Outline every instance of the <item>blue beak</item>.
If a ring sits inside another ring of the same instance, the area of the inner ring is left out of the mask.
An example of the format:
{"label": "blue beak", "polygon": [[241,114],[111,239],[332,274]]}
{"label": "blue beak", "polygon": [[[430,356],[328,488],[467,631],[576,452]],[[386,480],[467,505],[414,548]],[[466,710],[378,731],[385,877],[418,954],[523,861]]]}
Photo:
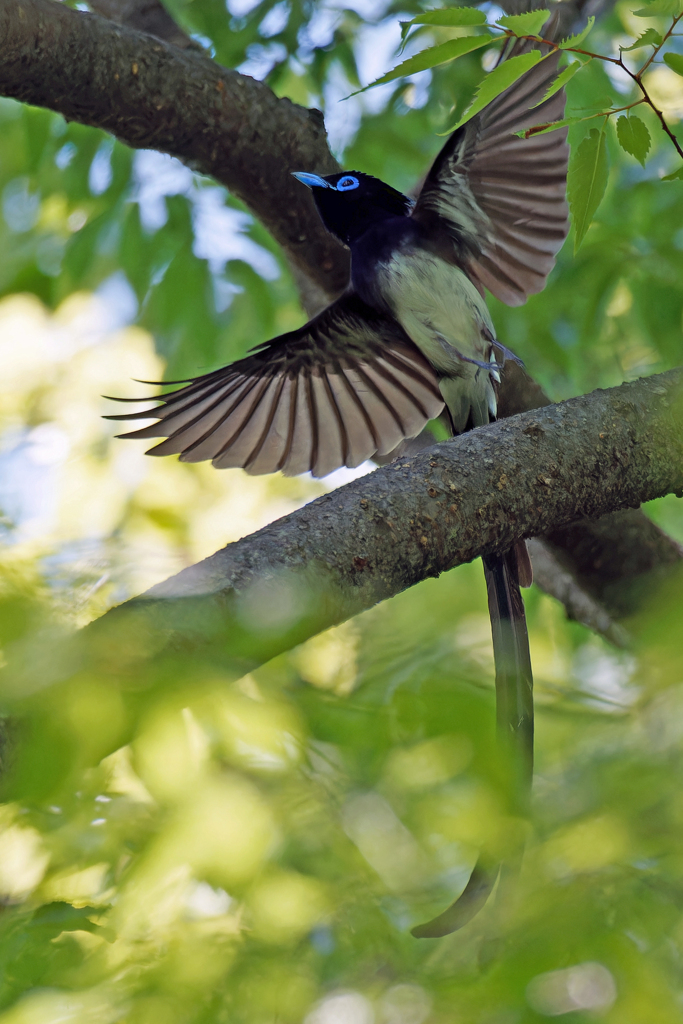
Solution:
{"label": "blue beak", "polygon": [[293,176],[310,188],[332,188],[332,186],[320,176],[316,174],[305,172],[292,172]]}

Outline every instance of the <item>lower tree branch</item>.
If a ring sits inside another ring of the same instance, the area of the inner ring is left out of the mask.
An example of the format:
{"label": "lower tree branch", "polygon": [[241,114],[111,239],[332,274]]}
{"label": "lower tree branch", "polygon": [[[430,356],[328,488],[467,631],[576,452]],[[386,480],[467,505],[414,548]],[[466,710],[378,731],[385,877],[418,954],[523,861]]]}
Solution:
{"label": "lower tree branch", "polygon": [[408,460],[400,460],[321,498],[253,535],[235,543],[105,615],[85,630],[96,650],[129,642],[131,628],[140,636],[140,649],[158,656],[164,651],[215,647],[217,657],[244,672],[322,630],[336,624],[417,583],[482,554],[504,550],[520,537],[547,534],[581,520],[602,522],[601,517],[671,492],[683,494],[683,368],[503,420],[434,446]]}
{"label": "lower tree branch", "polygon": [[581,521],[551,532],[543,540],[565,571],[569,571],[577,584],[615,620],[625,618],[637,611],[642,601],[642,582],[645,577],[653,578],[664,574],[681,560],[683,553],[680,546],[640,511],[626,509],[594,522]]}
{"label": "lower tree branch", "polygon": [[[583,586],[577,579],[575,574],[563,565],[555,550],[542,538],[532,538],[527,542],[533,566],[534,582],[538,587],[564,605],[568,618],[581,623],[594,632],[603,636],[617,647],[628,647],[630,639],[628,632],[609,612],[605,606],[595,599],[588,588]],[[585,519],[581,525],[586,525]]]}

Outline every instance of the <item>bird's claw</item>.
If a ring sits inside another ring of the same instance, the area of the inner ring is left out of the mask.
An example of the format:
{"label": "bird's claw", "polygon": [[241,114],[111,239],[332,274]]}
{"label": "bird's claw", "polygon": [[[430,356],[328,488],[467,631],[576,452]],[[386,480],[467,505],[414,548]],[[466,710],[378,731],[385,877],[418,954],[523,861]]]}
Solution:
{"label": "bird's claw", "polygon": [[524,364],[522,360],[503,344],[496,340],[492,340],[491,343],[492,347],[498,349],[502,355],[502,363],[499,367],[500,369],[508,359],[523,368]]}
{"label": "bird's claw", "polygon": [[503,368],[505,362],[499,363],[496,361],[481,361],[471,357],[466,356],[455,348],[456,356],[461,360],[475,365],[481,369],[489,371],[498,371]]}

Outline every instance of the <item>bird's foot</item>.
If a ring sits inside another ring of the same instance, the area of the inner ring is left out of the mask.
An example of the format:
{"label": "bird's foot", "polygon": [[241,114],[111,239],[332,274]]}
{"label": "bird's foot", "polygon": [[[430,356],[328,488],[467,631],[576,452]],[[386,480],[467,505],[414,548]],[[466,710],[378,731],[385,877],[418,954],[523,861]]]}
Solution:
{"label": "bird's foot", "polygon": [[502,363],[499,365],[502,367],[508,359],[523,368],[524,364],[522,360],[503,344],[492,338],[491,343],[492,347],[497,349],[501,352],[502,358]]}
{"label": "bird's foot", "polygon": [[466,356],[458,350],[454,348],[455,353],[460,360],[467,362],[487,371],[496,373],[503,368],[504,363],[499,363],[495,360],[491,361],[483,361],[470,357]]}

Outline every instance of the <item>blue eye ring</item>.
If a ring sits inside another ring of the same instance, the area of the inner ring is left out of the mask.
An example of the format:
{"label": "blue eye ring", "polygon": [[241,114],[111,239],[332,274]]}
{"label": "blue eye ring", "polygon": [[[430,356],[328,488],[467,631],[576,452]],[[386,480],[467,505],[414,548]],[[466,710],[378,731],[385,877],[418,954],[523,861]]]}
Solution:
{"label": "blue eye ring", "polygon": [[337,191],[347,191],[355,189],[359,186],[359,182],[357,178],[352,175],[344,175],[339,181],[336,187]]}

